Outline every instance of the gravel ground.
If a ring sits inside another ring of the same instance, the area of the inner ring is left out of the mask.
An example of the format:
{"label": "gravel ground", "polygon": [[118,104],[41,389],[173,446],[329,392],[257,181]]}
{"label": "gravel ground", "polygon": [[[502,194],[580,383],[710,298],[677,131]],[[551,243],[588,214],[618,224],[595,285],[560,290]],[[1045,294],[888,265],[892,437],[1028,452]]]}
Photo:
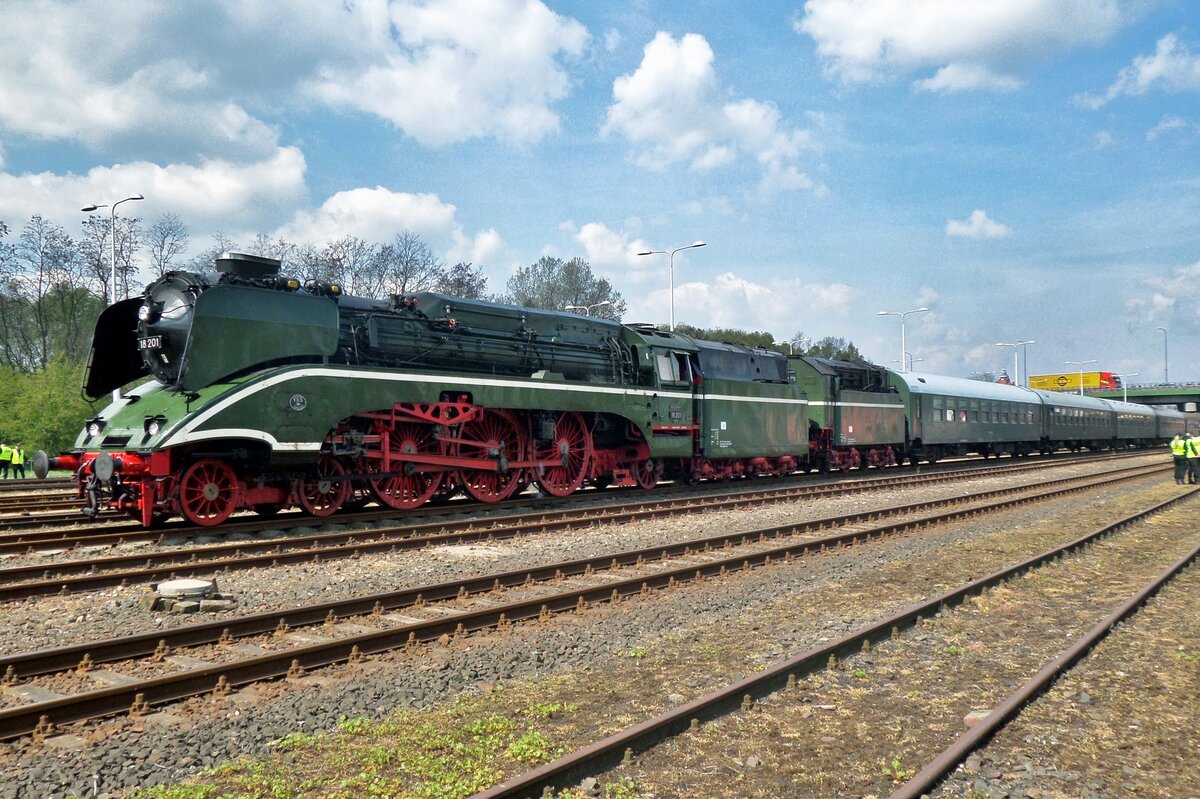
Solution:
{"label": "gravel ground", "polygon": [[[694,538],[705,534],[756,529],[761,527],[1029,483],[1038,479],[1031,473],[1003,477],[966,479],[954,483],[850,495],[840,498],[707,513],[702,518],[684,517],[609,527],[599,537],[594,530],[579,530],[539,535],[487,545],[463,545],[324,562],[232,572],[217,579],[219,591],[239,600],[239,612],[260,612],[445,581],[453,578],[531,566],[553,560],[585,557]],[[146,586],[129,586],[62,596],[40,597],[5,605],[0,618],[0,654],[69,645],[119,635],[148,632],[221,617],[145,613],[137,603]],[[1053,468],[1055,476],[1085,475],[1098,470],[1081,464]],[[112,549],[114,554],[139,550],[131,545]],[[1160,455],[1149,455],[1144,463],[1162,462]],[[4,565],[17,565],[31,556],[23,556]]]}
{"label": "gravel ground", "polygon": [[[845,662],[840,669],[800,681],[797,691],[776,694],[750,712],[730,715],[647,753],[635,766],[617,770],[608,780],[632,779],[639,796],[670,797],[885,796],[964,732],[966,714],[989,711],[1134,592],[1196,545],[1196,531],[1187,521],[1195,508],[1183,507],[1124,532],[1056,566],[1042,568],[926,623],[916,630]],[[1120,707],[1148,694],[1179,702],[1164,717],[1147,744],[1144,760],[1167,770],[1147,781],[1117,772],[1134,796],[1179,796],[1184,783],[1194,792],[1200,783],[1191,764],[1199,737],[1187,725],[1200,705],[1194,665],[1175,662],[1180,679],[1170,686],[1135,680],[1092,684],[1085,694],[1089,703]],[[1041,780],[1054,766],[1009,770],[973,757],[946,796],[998,797],[1053,796]],[[1054,749],[1070,734],[1091,754],[1104,742],[1084,725],[1066,732],[1049,718],[1048,724],[1022,740],[1052,764]],[[1123,795],[1107,791],[1098,776],[1058,771],[1059,786],[1075,785],[1064,796],[1094,797]],[[1177,648],[1155,644],[1155,655],[1169,664]],[[1154,783],[1172,785],[1172,791],[1150,791]]]}
{"label": "gravel ground", "polygon": [[[356,667],[329,670],[300,681],[259,687],[221,700],[195,700],[148,721],[117,720],[92,727],[80,740],[62,739],[51,748],[26,742],[0,747],[0,767],[10,776],[0,787],[0,797],[86,795],[167,781],[241,753],[263,753],[269,741],[292,731],[329,729],[341,716],[381,717],[396,708],[432,706],[462,691],[525,677],[578,673],[583,689],[647,673],[642,657],[629,657],[629,652],[683,647],[677,658],[692,670],[630,696],[627,713],[616,713],[600,729],[589,723],[580,733],[586,738],[619,726],[626,718],[653,713],[677,697],[691,698],[783,655],[845,632],[916,597],[943,589],[946,571],[907,580],[904,590],[884,599],[878,595],[879,569],[890,566],[898,575],[911,574],[911,562],[924,552],[944,552],[956,564],[963,563],[965,545],[977,539],[986,544],[968,550],[981,560],[977,573],[1013,558],[1011,524],[1038,522],[1047,506],[1032,506],[1005,516],[988,517],[804,561],[790,568],[778,567],[592,613],[585,617],[522,628],[509,635],[476,637],[414,657],[400,653]],[[321,564],[320,570],[289,568],[222,579],[223,591],[240,578],[243,589],[267,596],[266,576],[273,580],[279,604],[442,579],[444,575],[515,567],[518,562],[628,548],[652,540],[672,540],[735,525],[747,529],[781,521],[915,500],[936,492],[918,489],[791,507],[784,506],[616,528],[602,543],[594,533],[545,536],[462,552],[434,550],[398,558]],[[722,657],[713,643],[690,648],[702,630],[726,643],[732,625],[754,626],[777,591],[790,592],[791,620],[761,629],[753,650]],[[98,634],[89,630],[120,628],[137,616],[94,599],[60,630],[39,623],[30,628],[41,634],[62,634],[61,643]],[[1054,504],[1054,516],[1074,519],[1069,530],[1046,524],[1024,546],[1036,551],[1108,515],[1094,495]],[[948,495],[1030,479],[1026,477],[984,479],[946,491]],[[63,606],[25,603],[13,609],[42,617]],[[1146,488],[1125,487],[1103,491],[1103,496],[1145,495]],[[6,613],[5,629],[19,640],[23,623]],[[851,580],[861,586],[850,601],[846,586]],[[1173,494],[1174,485],[1153,488],[1161,495]],[[80,598],[53,599],[66,605]]]}
{"label": "gravel ground", "polygon": [[1062,677],[1054,687],[1003,730],[962,769],[933,794],[938,799],[971,795],[1015,799],[1052,799],[1130,796],[1200,799],[1200,772],[1196,767],[1200,744],[1200,733],[1196,725],[1200,701],[1200,569],[1195,564],[1097,646],[1088,658]]}

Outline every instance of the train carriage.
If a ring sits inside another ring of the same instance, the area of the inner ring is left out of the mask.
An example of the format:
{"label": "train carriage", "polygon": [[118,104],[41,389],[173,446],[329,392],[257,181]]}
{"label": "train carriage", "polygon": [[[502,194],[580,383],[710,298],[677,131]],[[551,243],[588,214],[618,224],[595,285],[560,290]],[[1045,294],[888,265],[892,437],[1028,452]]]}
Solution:
{"label": "train carriage", "polygon": [[933,462],[942,457],[972,453],[995,455],[1006,453],[1025,454],[1038,448],[1041,435],[1041,401],[1035,392],[1015,386],[927,374],[903,373],[888,370],[889,383],[896,388],[908,409],[907,430],[909,457],[914,463],[923,458]]}
{"label": "train carriage", "polygon": [[1119,447],[1140,447],[1152,445],[1157,436],[1157,417],[1154,409],[1145,405],[1114,400],[1100,399],[1099,401],[1109,406],[1115,416],[1115,445]]}
{"label": "train carriage", "polygon": [[1186,435],[1189,430],[1188,420],[1184,413],[1174,408],[1158,406],[1153,408],[1156,419],[1156,432],[1155,439],[1159,442],[1169,441],[1176,435]]}
{"label": "train carriage", "polygon": [[1117,438],[1117,426],[1116,413],[1106,401],[1080,395],[1029,389],[1041,398],[1043,405],[1041,450],[1047,453],[1062,448],[1077,451],[1085,448],[1095,450],[1112,447]]}

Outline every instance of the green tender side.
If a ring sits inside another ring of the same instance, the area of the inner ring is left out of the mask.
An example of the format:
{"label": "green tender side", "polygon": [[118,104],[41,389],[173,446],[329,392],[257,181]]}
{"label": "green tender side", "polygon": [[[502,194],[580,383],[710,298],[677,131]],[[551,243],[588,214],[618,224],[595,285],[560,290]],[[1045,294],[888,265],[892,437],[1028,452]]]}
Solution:
{"label": "green tender side", "polygon": [[705,457],[712,459],[804,455],[808,450],[808,400],[799,386],[792,384],[734,381],[710,378],[704,381],[700,405],[700,446]]}

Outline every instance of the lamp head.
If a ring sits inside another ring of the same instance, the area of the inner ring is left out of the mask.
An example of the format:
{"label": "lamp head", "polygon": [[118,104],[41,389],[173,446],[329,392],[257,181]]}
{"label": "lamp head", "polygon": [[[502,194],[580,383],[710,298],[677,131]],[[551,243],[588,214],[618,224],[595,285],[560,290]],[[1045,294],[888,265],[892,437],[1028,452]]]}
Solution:
{"label": "lamp head", "polygon": [[98,210],[100,206],[93,204],[81,208],[80,210],[83,212],[92,212]]}
{"label": "lamp head", "polygon": [[690,245],[691,248],[703,247],[707,244],[703,241],[697,241]]}

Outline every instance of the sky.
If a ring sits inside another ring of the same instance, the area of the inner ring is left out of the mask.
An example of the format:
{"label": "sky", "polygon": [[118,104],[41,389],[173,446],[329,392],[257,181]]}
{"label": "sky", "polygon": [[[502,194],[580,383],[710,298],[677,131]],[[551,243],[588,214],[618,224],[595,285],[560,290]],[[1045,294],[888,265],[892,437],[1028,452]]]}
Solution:
{"label": "sky", "polygon": [[[318,246],[348,234],[384,243],[403,230],[417,232],[443,260],[481,266],[495,293],[516,270],[546,255],[584,258],[628,300],[625,322],[667,322],[672,271],[677,323],[849,339],[874,363],[899,365],[901,319],[877,312],[930,308],[905,317],[905,339],[915,370],[957,376],[1014,368],[1014,350],[994,344],[1026,340],[1029,373],[1088,368],[1128,374],[1127,384],[1200,379],[1200,5],[1186,0],[813,0],[805,2],[450,0],[188,0],[5,0],[0,35],[0,214],[15,237],[34,213],[81,234],[82,206],[142,193],[146,199],[116,208],[149,223],[175,213],[188,225],[194,252],[210,247],[216,232],[246,244],[258,233]],[[708,245],[669,256],[636,254],[685,246],[701,239]]]}

